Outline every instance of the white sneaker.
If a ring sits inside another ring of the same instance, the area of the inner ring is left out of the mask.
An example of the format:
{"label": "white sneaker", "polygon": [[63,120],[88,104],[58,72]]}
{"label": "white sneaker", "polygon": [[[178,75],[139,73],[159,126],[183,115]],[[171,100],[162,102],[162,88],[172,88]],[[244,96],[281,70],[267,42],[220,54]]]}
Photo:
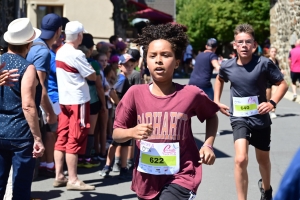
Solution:
{"label": "white sneaker", "polygon": [[297,98],[297,94],[294,94],[293,97],[292,101],[296,101]]}
{"label": "white sneaker", "polygon": [[270,112],[270,118],[273,119],[277,118],[277,114],[276,116],[275,112]]}

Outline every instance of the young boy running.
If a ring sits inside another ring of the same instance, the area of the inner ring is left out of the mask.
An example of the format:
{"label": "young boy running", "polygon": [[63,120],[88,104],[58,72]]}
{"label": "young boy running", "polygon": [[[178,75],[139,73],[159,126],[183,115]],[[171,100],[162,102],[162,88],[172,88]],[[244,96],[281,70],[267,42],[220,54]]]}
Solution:
{"label": "young boy running", "polygon": [[[269,155],[270,148],[271,128],[270,129],[271,122],[269,113],[282,98],[287,90],[287,85],[280,71],[272,61],[265,57],[252,55],[252,51],[258,46],[255,40],[254,30],[250,24],[242,24],[237,26],[234,32],[234,48],[238,52],[238,57],[234,58],[222,63],[220,70],[215,83],[214,101],[218,104],[222,113],[230,117],[234,137],[235,157],[235,179],[238,199],[243,200],[247,199],[248,180],[247,168],[248,160],[248,145],[250,144],[255,147],[257,161],[262,179],[258,182],[261,193],[261,200],[272,200],[272,188],[270,185],[271,165]],[[231,82],[230,92],[231,94],[231,104],[230,109],[225,105],[220,103],[221,95],[224,83],[229,81]],[[266,99],[266,89],[268,81],[273,84],[277,85],[278,88],[268,103]]]}
{"label": "young boy running", "polygon": [[[218,124],[218,118],[216,113],[219,109],[217,105],[209,99],[203,91],[195,86],[186,85],[182,85],[172,82],[174,70],[178,67],[184,51],[188,42],[187,36],[180,25],[165,24],[155,26],[153,25],[145,27],[141,35],[134,42],[144,48],[144,58],[147,62],[153,83],[141,85],[135,85],[130,88],[117,106],[114,127],[113,137],[116,142],[125,142],[131,139],[136,139],[137,151],[137,155],[133,172],[132,190],[136,192],[139,199],[185,200],[194,198],[202,178],[202,168],[201,163],[212,165],[216,159],[213,150],[213,146]],[[200,150],[196,146],[191,129],[191,118],[196,115],[201,122],[206,121],[206,139]]]}

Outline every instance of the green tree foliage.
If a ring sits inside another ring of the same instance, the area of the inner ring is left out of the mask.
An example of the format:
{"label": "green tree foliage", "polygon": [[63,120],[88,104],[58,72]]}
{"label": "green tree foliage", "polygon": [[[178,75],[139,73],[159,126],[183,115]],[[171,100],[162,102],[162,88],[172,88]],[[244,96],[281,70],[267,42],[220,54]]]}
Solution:
{"label": "green tree foliage", "polygon": [[214,37],[223,42],[229,42],[233,40],[233,31],[237,24],[248,23],[254,27],[256,34],[256,40],[260,43],[269,36],[269,12],[270,6],[269,1],[259,0],[209,0],[211,1],[203,0],[177,0],[176,6],[177,10],[177,21],[182,24],[188,26],[188,33],[190,41],[195,49],[203,49],[205,43],[208,38]]}

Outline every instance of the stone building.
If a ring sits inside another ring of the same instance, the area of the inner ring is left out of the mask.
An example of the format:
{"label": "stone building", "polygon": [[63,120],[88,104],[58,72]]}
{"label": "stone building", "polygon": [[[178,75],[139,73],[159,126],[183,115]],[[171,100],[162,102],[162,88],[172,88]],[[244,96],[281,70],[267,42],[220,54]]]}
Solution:
{"label": "stone building", "polygon": [[286,69],[287,75],[286,77],[289,78],[289,67],[288,62],[289,52],[295,43],[298,38],[300,38],[300,0],[271,0],[270,21],[270,38],[271,46],[278,48],[278,58],[280,63],[280,67]]}

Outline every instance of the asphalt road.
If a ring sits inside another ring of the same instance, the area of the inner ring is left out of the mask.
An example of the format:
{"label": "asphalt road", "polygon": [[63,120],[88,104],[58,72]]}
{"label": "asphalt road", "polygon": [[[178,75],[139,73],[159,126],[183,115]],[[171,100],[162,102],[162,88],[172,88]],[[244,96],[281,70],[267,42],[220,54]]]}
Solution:
{"label": "asphalt road", "polygon": [[[203,178],[198,190],[195,200],[232,200],[237,199],[234,181],[234,154],[232,130],[229,122],[229,118],[219,113],[219,129],[220,135],[216,138],[214,146],[217,159],[213,166],[203,166]],[[277,190],[283,175],[295,153],[299,147],[300,135],[300,107],[299,102],[291,102],[292,95],[288,92],[284,98],[278,105],[276,112],[278,116],[273,122],[272,128],[271,157],[272,168],[271,181],[273,189],[273,195]],[[111,177],[103,179],[98,173],[105,163],[103,162],[100,167],[89,169],[79,169],[79,178],[85,182],[96,186],[96,190],[84,192],[74,191],[68,191],[64,188],[53,188],[52,184],[54,179],[47,179],[39,178],[32,183],[32,197],[44,199],[62,200],[71,199],[81,199],[88,200],[92,199],[111,200],[130,200],[137,199],[135,194],[130,190],[131,180],[121,181],[117,178],[118,173],[111,173]],[[249,156],[248,173],[249,177],[248,200],[256,200],[260,199],[260,195],[257,184],[260,177],[253,146],[249,147]],[[205,125],[200,123],[197,118],[193,118],[192,123],[192,127],[196,143],[200,146],[205,137]],[[225,84],[221,101],[225,104],[229,105],[229,84]],[[187,83],[189,79],[176,79],[173,81],[183,84]]]}

